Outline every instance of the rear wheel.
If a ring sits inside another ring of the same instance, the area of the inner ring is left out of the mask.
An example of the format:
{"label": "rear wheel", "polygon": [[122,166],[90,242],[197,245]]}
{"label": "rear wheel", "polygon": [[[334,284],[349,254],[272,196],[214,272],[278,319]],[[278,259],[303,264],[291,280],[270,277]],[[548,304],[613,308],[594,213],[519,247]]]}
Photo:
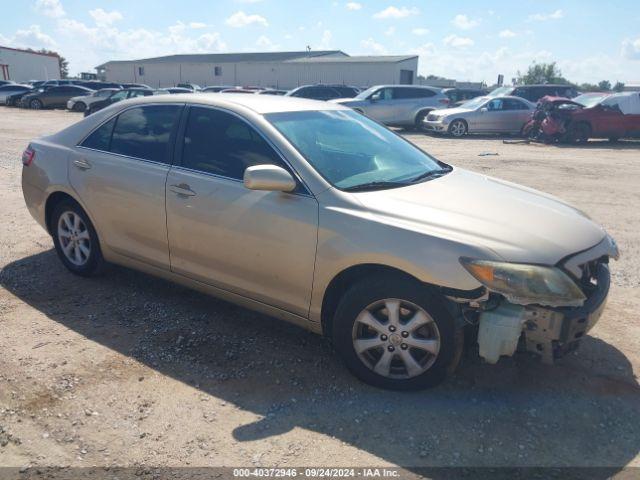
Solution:
{"label": "rear wheel", "polygon": [[426,118],[430,112],[430,110],[425,110],[427,111],[422,111],[417,114],[415,120],[415,127],[418,131],[423,129],[423,123]]}
{"label": "rear wheel", "polygon": [[84,112],[84,111],[86,108],[86,104],[83,102],[76,102],[73,106],[73,111],[80,112]]}
{"label": "rear wheel", "polygon": [[98,272],[103,264],[103,260],[97,234],[90,220],[84,211],[77,203],[70,201],[63,201],[55,207],[51,220],[51,230],[56,251],[63,264],[73,273],[83,276],[90,276]]}
{"label": "rear wheel", "polygon": [[337,309],[333,326],[334,345],[351,372],[361,380],[377,387],[401,390],[415,390],[434,386],[443,381],[455,362],[456,340],[454,320],[445,307],[442,300],[418,282],[403,278],[365,280],[355,285],[346,292]]}
{"label": "rear wheel", "polygon": [[464,136],[468,133],[468,129],[467,124],[464,120],[455,120],[449,125],[448,132],[449,134],[455,137],[460,137]]}
{"label": "rear wheel", "polygon": [[40,109],[44,106],[43,105],[41,101],[37,99],[34,99],[30,101],[29,105],[31,109],[39,110]]}

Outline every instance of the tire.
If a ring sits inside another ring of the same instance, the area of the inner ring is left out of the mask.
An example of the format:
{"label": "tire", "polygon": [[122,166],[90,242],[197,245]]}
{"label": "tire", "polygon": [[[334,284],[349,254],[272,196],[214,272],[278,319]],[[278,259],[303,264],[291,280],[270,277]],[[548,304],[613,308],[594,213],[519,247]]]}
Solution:
{"label": "tire", "polygon": [[415,126],[416,130],[421,131],[423,130],[423,123],[425,119],[431,111],[432,110],[424,110],[426,111],[421,111],[416,115],[415,122]]}
{"label": "tire", "polygon": [[567,133],[567,137],[570,143],[577,144],[586,144],[591,134],[591,127],[587,123],[583,122],[578,123],[570,125]]}
{"label": "tire", "polygon": [[[350,371],[363,382],[381,388],[399,390],[415,390],[433,387],[441,383],[453,369],[457,360],[457,338],[454,319],[445,307],[442,299],[417,281],[401,277],[385,277],[362,280],[346,291],[337,308],[332,328],[334,346]],[[411,328],[411,320],[416,322],[417,328]],[[393,311],[399,312],[395,323]],[[428,349],[422,349],[423,345],[428,345]],[[407,361],[407,355],[414,361]]]}
{"label": "tire", "polygon": [[38,110],[43,108],[43,102],[37,99],[34,99],[29,102],[29,106],[31,109]]}
{"label": "tire", "polygon": [[465,136],[468,132],[468,125],[464,120],[458,119],[451,122],[448,128],[448,133],[452,136],[458,138]]}
{"label": "tire", "polygon": [[59,258],[68,270],[75,274],[86,277],[94,275],[100,272],[104,263],[97,234],[90,220],[84,211],[75,201],[64,200],[55,207],[51,217],[50,230],[52,234],[55,248]]}
{"label": "tire", "polygon": [[85,103],[83,102],[76,102],[73,106],[72,110],[76,112],[84,112],[86,108],[87,108]]}

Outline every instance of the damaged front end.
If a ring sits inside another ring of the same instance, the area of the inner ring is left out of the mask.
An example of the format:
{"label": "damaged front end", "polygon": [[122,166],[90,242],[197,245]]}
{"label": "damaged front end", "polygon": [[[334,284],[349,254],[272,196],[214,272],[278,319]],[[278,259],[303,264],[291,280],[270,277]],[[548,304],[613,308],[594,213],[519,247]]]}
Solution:
{"label": "damaged front end", "polygon": [[486,292],[483,297],[467,302],[463,307],[467,321],[478,324],[478,337],[479,353],[488,363],[495,364],[501,356],[512,356],[518,347],[541,356],[543,363],[552,364],[554,360],[577,348],[580,340],[598,321],[606,303],[610,285],[609,258],[618,259],[619,253],[614,240],[608,235],[603,241],[588,250],[569,256],[553,267],[502,264],[461,259],[464,267],[485,286]]}

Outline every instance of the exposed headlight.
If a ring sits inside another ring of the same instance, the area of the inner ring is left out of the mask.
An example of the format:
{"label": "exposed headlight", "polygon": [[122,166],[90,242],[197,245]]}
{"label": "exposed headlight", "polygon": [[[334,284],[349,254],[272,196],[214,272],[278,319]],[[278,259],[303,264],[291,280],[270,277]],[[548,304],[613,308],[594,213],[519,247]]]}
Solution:
{"label": "exposed headlight", "polygon": [[569,306],[573,307],[582,306],[586,298],[584,294],[574,281],[558,268],[524,264],[476,260],[464,257],[459,260],[468,272],[491,291],[498,293],[504,296],[509,302],[522,305],[535,304],[558,307],[563,306]]}

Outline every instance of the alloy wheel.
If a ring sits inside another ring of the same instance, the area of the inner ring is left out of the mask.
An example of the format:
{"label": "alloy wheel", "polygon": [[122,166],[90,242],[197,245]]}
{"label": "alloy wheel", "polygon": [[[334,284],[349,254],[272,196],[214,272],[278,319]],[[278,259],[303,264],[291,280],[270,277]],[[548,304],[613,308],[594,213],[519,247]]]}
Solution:
{"label": "alloy wheel", "polygon": [[434,364],[440,350],[440,334],[437,326],[432,317],[423,309],[414,303],[394,298],[388,298],[371,304],[361,311],[354,322],[352,334],[353,348],[362,362],[376,373],[386,378],[403,379],[415,377],[425,372]]}
{"label": "alloy wheel", "polygon": [[452,135],[456,137],[460,137],[466,134],[466,126],[463,121],[457,120],[456,119],[451,125],[449,130]]}
{"label": "alloy wheel", "polygon": [[89,230],[80,216],[76,213],[72,211],[65,211],[59,218],[57,230],[58,239],[63,253],[68,261],[77,266],[83,266],[89,259],[91,252],[91,242]]}

